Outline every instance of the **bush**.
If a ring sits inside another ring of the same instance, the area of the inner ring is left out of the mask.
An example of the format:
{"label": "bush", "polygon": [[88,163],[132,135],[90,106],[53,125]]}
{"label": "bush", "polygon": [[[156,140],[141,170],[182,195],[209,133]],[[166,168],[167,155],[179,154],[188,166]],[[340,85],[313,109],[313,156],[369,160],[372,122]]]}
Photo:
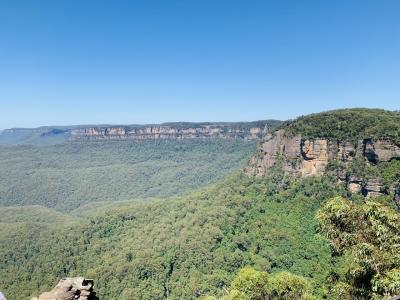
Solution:
{"label": "bush", "polygon": [[268,274],[264,272],[260,272],[255,270],[251,268],[242,268],[239,272],[233,281],[231,287],[235,290],[239,291],[246,295],[247,299],[252,300],[266,299],[268,292]]}
{"label": "bush", "polygon": [[308,281],[303,277],[292,274],[288,272],[284,271],[284,272],[277,273],[272,276],[269,284],[271,289],[270,294],[272,299],[283,300],[304,299],[310,289],[310,285]]}

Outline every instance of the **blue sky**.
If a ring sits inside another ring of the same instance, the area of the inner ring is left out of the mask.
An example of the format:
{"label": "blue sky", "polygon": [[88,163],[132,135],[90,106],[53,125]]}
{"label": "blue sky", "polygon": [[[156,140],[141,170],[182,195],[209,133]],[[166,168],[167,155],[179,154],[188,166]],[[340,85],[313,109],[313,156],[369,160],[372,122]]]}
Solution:
{"label": "blue sky", "polygon": [[400,109],[400,1],[353,0],[333,1],[267,1],[239,0],[125,1],[79,0],[61,1],[25,1],[0,1],[0,128],[97,123],[150,123],[172,121],[240,121],[272,118],[285,119],[308,113],[344,107],[378,107],[388,109]]}

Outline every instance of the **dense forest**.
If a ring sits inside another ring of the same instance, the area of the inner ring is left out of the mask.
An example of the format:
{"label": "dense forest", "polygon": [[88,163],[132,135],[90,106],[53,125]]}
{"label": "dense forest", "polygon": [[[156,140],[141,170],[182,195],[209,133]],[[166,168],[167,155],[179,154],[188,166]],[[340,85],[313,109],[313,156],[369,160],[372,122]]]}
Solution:
{"label": "dense forest", "polygon": [[400,112],[387,111],[380,109],[366,109],[360,108],[358,109],[343,109],[314,114],[300,117],[294,121],[288,121],[280,126],[285,129],[286,134],[291,135],[300,134],[306,138],[330,138],[342,140],[351,140],[356,141],[361,139],[370,138],[372,139],[377,138],[389,139],[400,145]]}
{"label": "dense forest", "polygon": [[[40,213],[29,210],[23,212],[18,207],[15,222],[9,219],[2,226],[0,258],[1,267],[9,276],[0,278],[0,285],[6,287],[11,299],[25,299],[38,290],[45,290],[54,285],[58,278],[68,275],[82,275],[96,279],[96,288],[103,299],[193,299],[208,294],[218,294],[224,286],[228,286],[237,270],[248,265],[262,271],[273,272],[286,270],[310,279],[317,295],[324,294],[323,284],[331,265],[329,248],[323,237],[315,232],[316,222],[314,216],[321,203],[340,192],[333,182],[328,179],[307,179],[292,185],[280,193],[281,185],[288,183],[267,179],[254,180],[238,173],[214,186],[179,198],[138,203],[123,202],[96,208],[93,212],[80,218],[64,219],[54,216],[47,210]],[[35,214],[35,222],[27,221],[30,217],[21,217],[25,214]],[[21,289],[27,294],[21,296]]]}
{"label": "dense forest", "polygon": [[[330,177],[307,178],[292,182],[273,173],[269,178],[254,179],[238,173],[213,186],[178,198],[145,202],[124,202],[104,205],[78,217],[65,216],[40,207],[1,209],[0,213],[9,215],[1,225],[0,263],[2,271],[9,276],[1,277],[0,282],[12,299],[27,299],[33,294],[49,289],[61,277],[82,275],[96,279],[96,288],[103,299],[194,299],[200,297],[223,297],[227,299],[266,299],[258,296],[245,296],[252,293],[282,293],[273,299],[294,299],[288,291],[298,292],[307,299],[341,299],[341,295],[348,295],[343,299],[383,298],[385,294],[399,293],[398,283],[400,223],[399,214],[390,204],[391,199],[384,197],[363,204],[362,198],[346,199],[336,195],[345,195],[345,191]],[[256,277],[265,275],[272,281],[282,281],[290,285],[270,291],[271,283],[256,292],[247,285],[240,287],[238,277],[247,272],[256,272]],[[299,284],[304,287],[292,290]]]}
{"label": "dense forest", "polygon": [[79,143],[75,142],[46,146],[23,145],[19,146],[0,146],[0,206],[28,205],[40,205],[65,211],[69,211],[85,204],[93,202],[127,200],[140,198],[163,197],[182,194],[214,182],[243,165],[254,150],[256,142],[237,139],[195,139],[176,141],[170,140],[148,141],[108,141]]}
{"label": "dense forest", "polygon": [[[226,175],[240,166],[254,149],[254,145],[233,141],[195,142],[185,144],[164,142],[160,144],[121,142],[99,142],[37,148],[5,148],[8,152],[0,161],[4,165],[21,173],[3,172],[2,183],[8,175],[18,181],[18,176],[42,168],[42,172],[53,170],[48,179],[76,176],[82,188],[77,189],[82,197],[89,189],[85,183],[91,169],[106,167],[102,172],[94,171],[91,181],[101,174],[115,177],[114,168],[129,169],[130,164],[144,171],[135,180],[150,188],[167,177],[174,183],[169,193],[153,195],[135,191],[137,186],[132,187],[132,195],[116,198],[111,191],[98,202],[90,202],[108,190],[103,190],[88,201],[77,196],[78,201],[54,200],[52,193],[48,198],[34,197],[34,184],[31,194],[26,189],[25,205],[0,207],[0,269],[5,276],[0,276],[0,285],[10,299],[24,300],[54,286],[62,276],[83,276],[94,279],[99,296],[103,300],[122,299],[198,299],[249,300],[330,299],[357,300],[361,299],[384,300],[400,293],[400,213],[392,192],[373,198],[365,198],[362,194],[349,192],[333,173],[340,167],[340,161],[331,161],[324,176],[299,177],[284,173],[278,165],[271,167],[264,176],[256,177],[246,175],[238,170],[232,174]],[[355,109],[329,113],[300,118],[284,126],[305,135],[339,138],[337,128],[345,124],[363,132],[345,131],[349,138],[381,137],[396,140],[397,113],[374,110]],[[378,165],[359,160],[352,160],[348,171],[365,175],[378,172],[388,186],[400,185],[400,160],[394,159]],[[184,176],[178,181],[174,178],[176,170],[170,165],[182,167]],[[379,120],[368,125],[358,123],[363,117]],[[152,166],[156,177],[143,177],[143,173]],[[192,183],[209,171],[209,180]],[[20,149],[21,153],[12,156],[14,149]],[[61,177],[54,177],[56,166]],[[123,187],[128,188],[129,182],[123,181]],[[30,160],[31,167],[22,168]],[[158,197],[143,201],[143,197]]]}

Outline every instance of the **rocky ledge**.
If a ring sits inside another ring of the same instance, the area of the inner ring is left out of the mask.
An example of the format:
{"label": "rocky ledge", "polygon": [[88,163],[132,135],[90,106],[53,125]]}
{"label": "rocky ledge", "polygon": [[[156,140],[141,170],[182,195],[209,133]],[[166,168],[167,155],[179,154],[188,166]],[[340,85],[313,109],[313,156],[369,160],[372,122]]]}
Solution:
{"label": "rocky ledge", "polygon": [[[271,167],[279,162],[282,166],[282,170],[287,174],[291,174],[304,176],[317,175],[323,175],[329,162],[335,160],[347,163],[357,158],[361,158],[371,164],[377,164],[395,159],[400,159],[400,146],[389,140],[377,140],[367,139],[359,140],[355,142],[351,141],[321,138],[313,139],[308,139],[304,138],[300,135],[292,136],[286,136],[285,131],[282,129],[267,135],[260,143],[257,152],[250,160],[249,166],[244,169],[245,173],[260,176],[265,175]],[[380,195],[384,192],[383,184],[379,178],[361,178],[352,176],[348,177],[345,172],[337,174],[338,180],[344,183],[351,192],[361,192],[368,197]],[[396,191],[396,199],[400,202],[400,191]]]}
{"label": "rocky ledge", "polygon": [[94,291],[94,285],[93,280],[80,277],[74,278],[64,278],[56,285],[54,289],[49,292],[46,292],[37,297],[32,298],[31,300],[77,300],[75,299],[84,300],[97,300],[99,299]]}

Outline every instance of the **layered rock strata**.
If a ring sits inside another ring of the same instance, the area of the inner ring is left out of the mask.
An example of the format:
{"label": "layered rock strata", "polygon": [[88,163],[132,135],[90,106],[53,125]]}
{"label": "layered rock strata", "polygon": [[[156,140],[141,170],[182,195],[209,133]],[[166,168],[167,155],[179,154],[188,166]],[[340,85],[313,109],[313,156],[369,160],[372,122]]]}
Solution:
{"label": "layered rock strata", "polygon": [[[366,139],[355,142],[326,139],[327,138],[306,139],[299,135],[289,137],[285,135],[284,130],[279,130],[271,134],[267,135],[260,143],[256,154],[250,160],[249,167],[245,168],[245,173],[260,176],[265,175],[272,166],[279,162],[282,166],[283,171],[287,174],[298,174],[302,176],[319,175],[323,175],[329,162],[332,160],[347,162],[360,157],[372,164],[376,164],[389,161],[393,159],[400,159],[400,146],[389,140],[378,140]],[[352,176],[348,178],[344,175],[338,174],[338,179],[345,183],[351,192],[361,192],[366,196],[370,197],[379,195],[384,192],[383,184],[379,178],[365,179]]]}
{"label": "layered rock strata", "polygon": [[203,125],[198,127],[182,128],[166,126],[155,126],[138,128],[116,127],[102,127],[96,128],[94,127],[76,130],[71,131],[71,140],[94,139],[99,140],[103,140],[107,139],[112,140],[125,140],[129,139],[136,140],[161,139],[180,139],[203,138],[239,138],[249,140],[260,139],[262,136],[264,128],[254,127],[247,129],[230,128],[225,126],[207,125]]}

